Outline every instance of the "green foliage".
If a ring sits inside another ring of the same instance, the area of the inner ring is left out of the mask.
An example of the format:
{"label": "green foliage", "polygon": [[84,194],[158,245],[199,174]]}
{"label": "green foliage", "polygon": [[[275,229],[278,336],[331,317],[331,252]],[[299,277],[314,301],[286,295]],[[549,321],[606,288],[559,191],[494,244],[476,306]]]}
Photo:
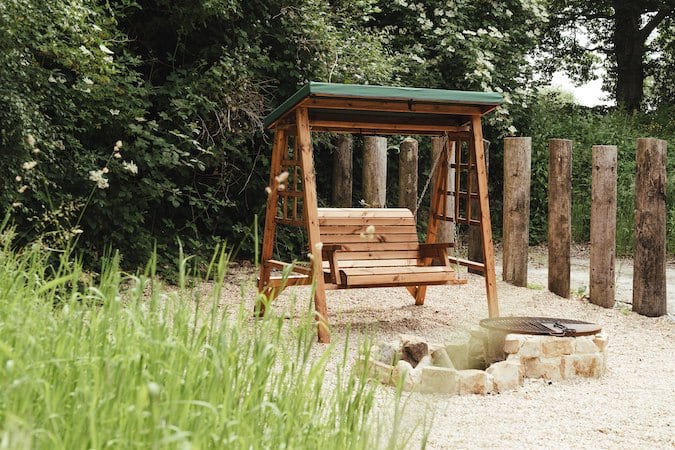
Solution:
{"label": "green foliage", "polygon": [[[650,113],[629,115],[620,111],[609,111],[595,110],[560,101],[555,95],[542,95],[526,110],[527,116],[520,119],[518,124],[522,134],[532,137],[531,217],[530,227],[530,243],[540,243],[547,239],[548,141],[552,137],[573,140],[572,170],[572,235],[575,242],[588,242],[590,235],[590,218],[592,145],[614,145],[618,146],[617,191],[617,253],[628,254],[633,251],[633,234],[635,163],[636,139],[643,137],[656,137],[667,140],[670,148],[675,142],[675,128],[672,122],[672,108],[666,108]],[[668,151],[668,161],[667,212],[675,209],[675,154]],[[668,230],[669,252],[675,252],[675,223],[672,212],[668,219]]]}
{"label": "green foliage", "polygon": [[[180,272],[178,289],[165,289],[156,280],[152,261],[143,277],[126,276],[119,271],[117,255],[104,262],[98,283],[87,276],[80,265],[65,262],[52,273],[45,254],[35,247],[18,254],[9,250],[10,233],[3,232],[0,253],[0,417],[3,447],[19,449],[150,448],[292,448],[359,449],[403,447],[407,436],[397,436],[396,442],[385,443],[380,420],[373,414],[374,392],[364,377],[347,368],[345,356],[336,366],[328,363],[334,347],[316,352],[313,314],[304,314],[292,321],[270,314],[254,323],[250,321],[250,312],[242,307],[226,308],[219,305],[228,262],[224,252],[216,253],[206,271],[215,282],[209,292],[187,287],[186,258],[179,259]],[[325,385],[326,372],[333,373],[337,379],[334,388]],[[391,414],[400,414],[398,405]]]}

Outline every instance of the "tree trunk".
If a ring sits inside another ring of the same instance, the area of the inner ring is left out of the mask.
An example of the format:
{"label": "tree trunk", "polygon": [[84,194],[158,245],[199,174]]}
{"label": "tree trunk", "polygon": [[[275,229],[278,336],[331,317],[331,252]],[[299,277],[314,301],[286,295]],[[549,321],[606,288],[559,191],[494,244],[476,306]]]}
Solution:
{"label": "tree trunk", "polygon": [[645,53],[645,38],[640,27],[641,23],[642,7],[641,2],[633,0],[614,0],[614,18],[615,22],[613,39],[614,51],[617,67],[617,75],[615,91],[617,103],[630,112],[638,110],[643,99],[644,65],[643,61]]}

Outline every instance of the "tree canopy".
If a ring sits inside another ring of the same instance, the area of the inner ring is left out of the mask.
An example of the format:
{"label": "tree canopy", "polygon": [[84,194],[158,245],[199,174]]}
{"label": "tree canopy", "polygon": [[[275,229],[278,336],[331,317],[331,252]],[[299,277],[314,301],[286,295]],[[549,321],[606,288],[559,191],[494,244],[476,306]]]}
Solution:
{"label": "tree canopy", "polygon": [[[666,0],[621,0],[596,2],[537,0],[232,0],[50,0],[4,0],[0,5],[0,147],[4,156],[0,165],[0,201],[9,208],[23,243],[38,237],[51,246],[79,236],[82,249],[96,259],[110,247],[122,249],[128,264],[145,261],[150,251],[172,248],[178,235],[188,250],[196,253],[222,238],[241,243],[251,230],[253,213],[262,212],[267,175],[269,138],[262,128],[262,117],[308,80],[492,91],[503,92],[507,104],[491,119],[498,133],[505,134],[538,81],[535,74],[564,61],[583,79],[593,63],[605,63],[610,69],[609,83],[629,109],[641,105],[645,78],[649,99],[674,100],[673,3]],[[548,65],[533,58],[533,53],[546,49]],[[577,35],[583,30],[590,38],[585,47]],[[608,56],[600,60],[592,50]]]}
{"label": "tree canopy", "polygon": [[[599,65],[604,66],[608,74],[604,85],[627,111],[634,111],[643,106],[646,76],[656,76],[656,82],[662,90],[668,82],[666,73],[659,67],[662,54],[672,52],[674,41],[672,30],[672,19],[675,12],[675,3],[671,0],[603,0],[590,2],[582,0],[555,1],[549,0],[548,5],[550,16],[547,38],[542,49],[550,73],[560,61],[580,80],[588,80],[592,75],[592,67]],[[555,58],[548,58],[548,54],[552,54]]]}

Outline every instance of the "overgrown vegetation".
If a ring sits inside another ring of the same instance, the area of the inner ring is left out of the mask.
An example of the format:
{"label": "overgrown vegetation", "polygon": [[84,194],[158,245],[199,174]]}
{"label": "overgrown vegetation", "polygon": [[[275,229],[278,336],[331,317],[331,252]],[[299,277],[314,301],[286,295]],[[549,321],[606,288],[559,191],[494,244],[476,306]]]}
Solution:
{"label": "overgrown vegetation", "polygon": [[[213,282],[211,291],[189,288],[186,258],[179,259],[180,275],[178,288],[165,289],[154,275],[154,260],[142,275],[137,277],[120,272],[118,255],[104,259],[99,281],[92,281],[80,264],[62,259],[60,265],[50,265],[48,256],[37,245],[17,253],[10,249],[11,230],[1,234],[0,265],[0,440],[3,448],[19,449],[160,448],[228,448],[239,449],[288,448],[363,449],[404,447],[407,431],[386,440],[384,423],[397,415],[380,416],[373,409],[373,388],[364,377],[346,368],[346,353],[336,366],[327,367],[329,356],[337,349],[317,350],[311,309],[292,322],[271,314],[255,322],[242,306],[220,307],[221,289],[228,265],[228,255],[222,250],[211,260],[205,277]],[[324,385],[326,371],[336,372],[336,386]]]}
{"label": "overgrown vegetation", "polygon": [[[602,119],[604,113],[533,106],[529,98],[541,82],[534,74],[543,70],[530,56],[560,43],[559,39],[541,45],[543,37],[567,28],[583,27],[582,19],[571,24],[555,2],[544,0],[514,0],[491,2],[427,0],[423,2],[371,0],[201,0],[177,2],[168,0],[119,0],[103,2],[92,0],[7,0],[0,3],[0,190],[0,204],[10,209],[19,234],[17,246],[39,241],[47,248],[60,248],[77,235],[79,251],[87,261],[98,261],[109,248],[120,249],[122,267],[135,269],[143,264],[156,248],[160,271],[175,271],[173,260],[177,236],[202,268],[216,244],[236,241],[244,258],[254,256],[253,215],[263,213],[269,163],[269,137],[262,128],[261,119],[307,80],[498,91],[504,95],[505,104],[487,118],[486,134],[493,143],[493,192],[499,197],[499,146],[502,137],[513,132],[552,135],[567,123],[588,120],[597,125],[571,126],[570,131],[587,130],[578,143],[590,143],[600,121],[607,137],[619,136],[623,143],[643,133],[670,140],[669,130],[651,130],[649,123],[664,124],[672,107],[672,7],[658,1],[658,27],[646,53],[645,106],[660,109],[653,120],[643,115],[627,128],[618,114]],[[581,78],[586,78],[594,61],[573,49],[563,57]],[[316,143],[319,167],[330,165],[330,138]],[[540,217],[533,217],[536,241],[543,224]],[[613,7],[604,1],[597,12],[609,16]],[[296,237],[279,235],[290,246],[298,246]],[[575,237],[584,239],[583,225],[577,223]]]}

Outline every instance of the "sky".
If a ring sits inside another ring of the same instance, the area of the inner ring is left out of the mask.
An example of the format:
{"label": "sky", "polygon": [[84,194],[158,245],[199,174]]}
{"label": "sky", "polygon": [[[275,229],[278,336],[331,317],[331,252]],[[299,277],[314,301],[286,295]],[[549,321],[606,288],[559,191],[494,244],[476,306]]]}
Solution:
{"label": "sky", "polygon": [[586,106],[609,105],[613,105],[615,102],[607,100],[608,93],[602,90],[602,79],[597,79],[578,87],[574,86],[573,82],[562,72],[556,72],[553,76],[551,83],[552,87],[560,88],[573,93],[577,102],[582,105]]}

